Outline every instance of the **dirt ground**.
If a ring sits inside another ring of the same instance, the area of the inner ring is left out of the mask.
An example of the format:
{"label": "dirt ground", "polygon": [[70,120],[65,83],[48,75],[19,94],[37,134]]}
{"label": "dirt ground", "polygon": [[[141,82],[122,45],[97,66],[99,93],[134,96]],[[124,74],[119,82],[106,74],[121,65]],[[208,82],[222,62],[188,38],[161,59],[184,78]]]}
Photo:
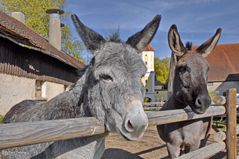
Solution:
{"label": "dirt ground", "polygon": [[106,150],[102,159],[155,159],[164,158],[168,155],[165,143],[160,139],[157,133],[156,127],[149,127],[146,132],[143,138],[139,141],[127,141],[122,137],[116,134],[111,134],[106,140]]}
{"label": "dirt ground", "polygon": [[[159,138],[156,128],[151,126],[147,130],[143,138],[139,141],[127,141],[123,138],[120,136],[116,134],[111,134],[106,140],[106,150],[102,159],[168,159],[168,155],[165,143]],[[225,154],[226,153],[220,153],[210,159],[222,159]]]}

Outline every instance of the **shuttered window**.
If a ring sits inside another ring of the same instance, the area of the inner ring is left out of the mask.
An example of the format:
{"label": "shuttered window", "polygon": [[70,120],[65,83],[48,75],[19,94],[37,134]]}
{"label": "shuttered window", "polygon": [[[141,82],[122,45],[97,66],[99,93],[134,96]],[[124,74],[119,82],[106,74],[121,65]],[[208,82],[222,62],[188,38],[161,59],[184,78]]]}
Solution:
{"label": "shuttered window", "polygon": [[36,80],[35,89],[35,98],[37,99],[46,98],[46,83],[45,82],[40,80]]}

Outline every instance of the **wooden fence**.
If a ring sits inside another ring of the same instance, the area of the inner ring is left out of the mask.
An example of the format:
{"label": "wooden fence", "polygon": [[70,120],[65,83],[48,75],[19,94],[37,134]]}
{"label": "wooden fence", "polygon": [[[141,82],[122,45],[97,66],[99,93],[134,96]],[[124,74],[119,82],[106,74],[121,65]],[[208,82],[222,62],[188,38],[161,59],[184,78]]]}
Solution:
{"label": "wooden fence", "polygon": [[[0,124],[0,149],[4,149],[9,148],[46,142],[70,139],[80,137],[90,136],[95,135],[107,133],[105,130],[104,124],[99,122],[98,120],[92,117],[86,118],[78,118],[74,119],[54,120],[48,121],[28,122],[20,123]],[[222,103],[222,105],[213,106],[209,107],[207,111],[203,114],[195,114],[189,110],[182,110],[152,111],[148,111],[147,113],[149,120],[150,125],[159,125],[182,121],[191,120],[209,117],[219,115],[223,115],[227,111],[227,120],[228,118],[226,141],[227,153],[228,159],[236,159],[237,155],[236,126],[236,89],[230,89],[227,93],[227,100],[226,104]],[[179,157],[181,159],[197,158],[199,159],[206,158],[212,156],[221,151],[225,150],[225,144],[222,140],[211,144],[207,146],[195,151],[184,155]]]}

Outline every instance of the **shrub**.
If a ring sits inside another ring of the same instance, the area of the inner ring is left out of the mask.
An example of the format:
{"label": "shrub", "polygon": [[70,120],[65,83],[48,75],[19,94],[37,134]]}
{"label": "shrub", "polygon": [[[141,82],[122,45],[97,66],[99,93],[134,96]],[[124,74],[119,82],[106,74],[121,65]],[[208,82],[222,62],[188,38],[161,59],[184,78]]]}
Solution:
{"label": "shrub", "polygon": [[147,103],[151,102],[151,98],[145,97],[144,100],[145,103]]}
{"label": "shrub", "polygon": [[217,96],[215,91],[211,91],[210,93],[209,91],[209,95],[212,101],[213,103],[214,101],[216,96]]}

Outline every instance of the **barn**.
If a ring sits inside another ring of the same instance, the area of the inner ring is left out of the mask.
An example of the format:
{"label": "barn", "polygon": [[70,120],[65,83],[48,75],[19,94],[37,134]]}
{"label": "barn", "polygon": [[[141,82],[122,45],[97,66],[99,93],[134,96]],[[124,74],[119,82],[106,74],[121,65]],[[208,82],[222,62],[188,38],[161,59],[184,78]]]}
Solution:
{"label": "barn", "polygon": [[209,92],[215,91],[215,93],[219,95],[223,95],[226,90],[230,88],[237,88],[238,91],[239,89],[239,63],[238,65],[239,57],[239,44],[219,44],[221,45],[217,45],[217,46],[214,50],[207,58],[208,61],[210,65],[210,68],[208,76],[208,86]]}
{"label": "barn", "polygon": [[[12,14],[13,15],[18,15],[14,18],[0,11],[0,88],[0,114],[4,115],[12,106],[21,101],[26,99],[43,100],[49,100],[63,91],[77,80],[77,70],[84,67],[84,63],[77,60],[61,51],[52,45],[49,41],[38,34],[24,24],[24,22],[22,13]],[[52,26],[56,28],[59,27],[53,25],[60,25],[59,19],[54,20],[50,19],[54,22]],[[52,39],[56,33],[58,37],[60,33],[55,32]],[[59,18],[59,16],[51,16],[55,18]],[[61,40],[57,39],[60,43]],[[19,16],[20,18],[16,20]]]}

